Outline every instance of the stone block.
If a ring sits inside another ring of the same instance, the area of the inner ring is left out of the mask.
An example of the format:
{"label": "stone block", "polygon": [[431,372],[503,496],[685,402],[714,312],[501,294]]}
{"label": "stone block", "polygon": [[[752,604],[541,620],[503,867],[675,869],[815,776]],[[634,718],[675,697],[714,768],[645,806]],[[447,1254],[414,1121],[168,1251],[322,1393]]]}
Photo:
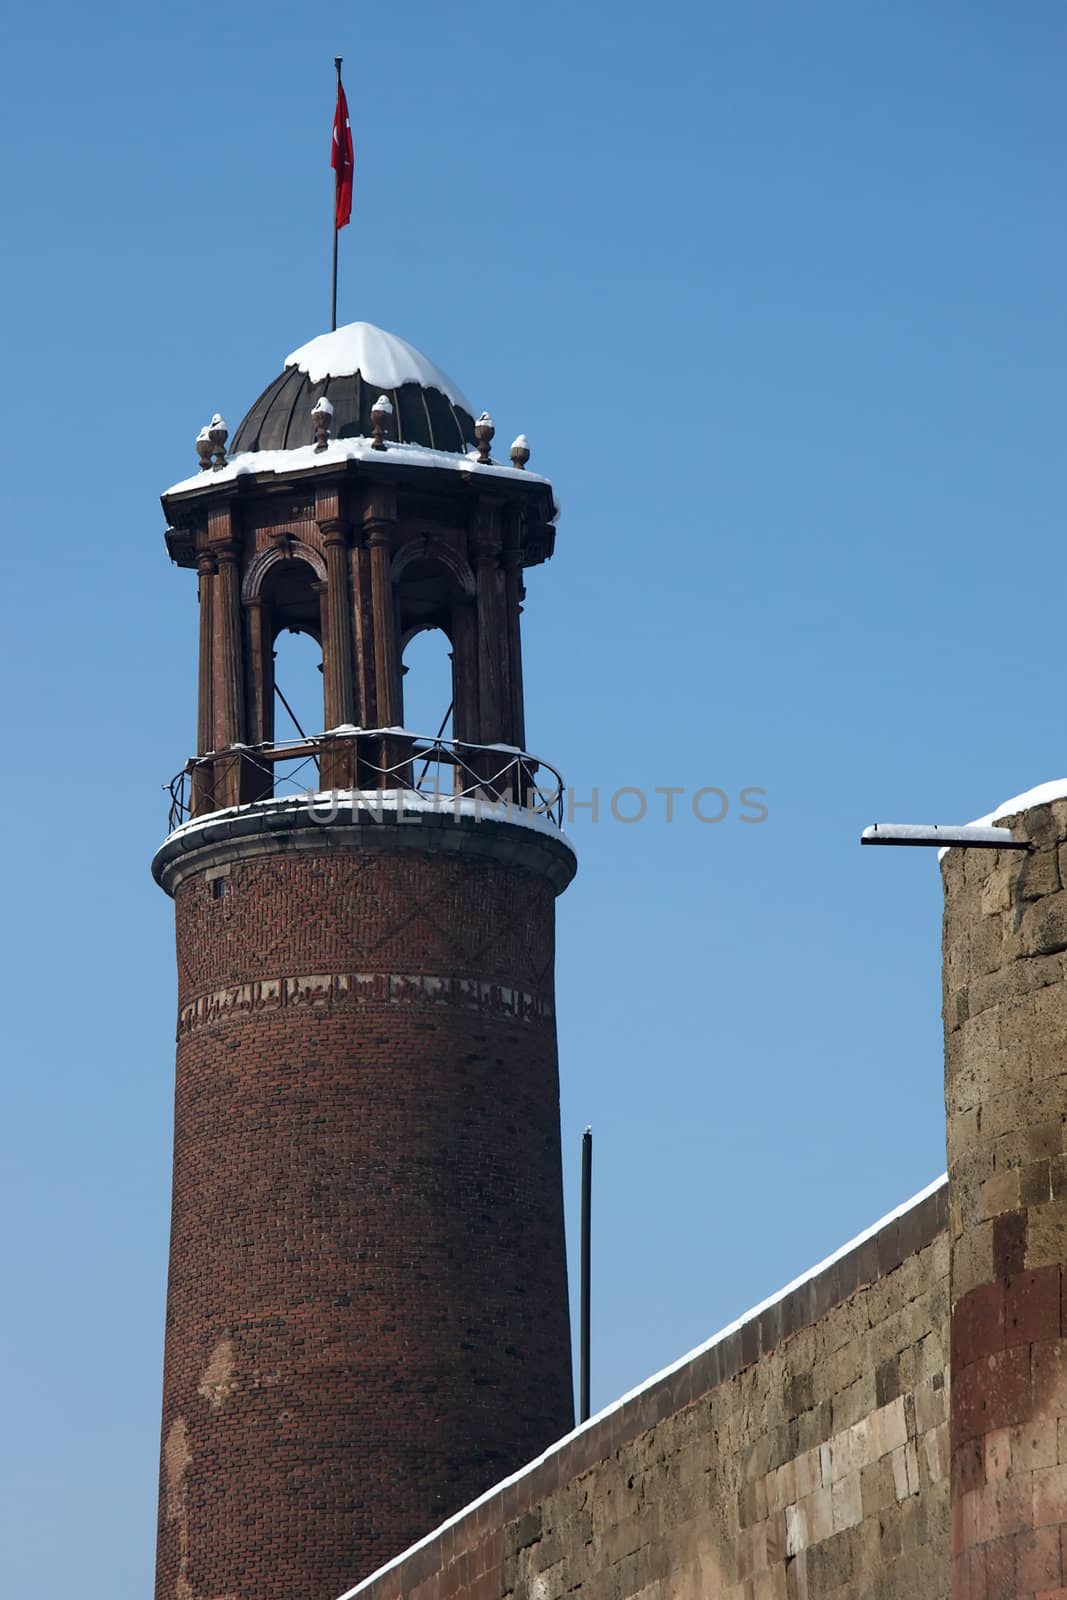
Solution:
{"label": "stone block", "polygon": [[1012,903],[1014,886],[1018,871],[1007,857],[993,868],[979,890],[979,904],[982,915],[987,916],[1010,910]]}
{"label": "stone block", "polygon": [[831,1494],[833,1527],[835,1533],[856,1526],[863,1518],[862,1500],[859,1471],[854,1471],[832,1484]]}
{"label": "stone block", "polygon": [[845,1530],[836,1534],[817,1545],[810,1546],[806,1552],[807,1578],[812,1595],[821,1597],[831,1595],[835,1589],[840,1588],[849,1583],[852,1577],[852,1549],[849,1531]]}
{"label": "stone block", "polygon": [[1061,1286],[1059,1265],[1055,1264],[1034,1271],[1013,1275],[1007,1279],[1005,1286],[1004,1340],[1005,1345],[1055,1339],[1059,1336]]}
{"label": "stone block", "polygon": [[1005,1294],[1003,1284],[996,1280],[986,1282],[962,1295],[953,1309],[951,1328],[953,1362],[960,1368],[1003,1348],[1005,1340]]}
{"label": "stone block", "polygon": [[1063,885],[1056,849],[1045,849],[1030,853],[1023,858],[1021,869],[1018,874],[1015,895],[1016,900],[1024,902],[1035,901],[1056,893]]}
{"label": "stone block", "polygon": [[[978,1106],[970,1106],[965,1109],[947,1113],[947,1152],[949,1165],[953,1166],[961,1156],[981,1142],[983,1133],[988,1136],[1005,1129],[987,1129],[986,1108],[982,1106],[980,1115]],[[1016,1126],[1014,1115],[1010,1126]],[[1003,1100],[1009,1098],[1003,1095],[997,1098]]]}
{"label": "stone block", "polygon": [[937,1383],[932,1379],[917,1386],[914,1392],[917,1431],[921,1436],[926,1434],[947,1420],[947,1397],[944,1381]]}
{"label": "stone block", "polygon": [[1067,891],[1062,890],[1026,906],[1021,919],[1017,939],[1022,952],[1027,956],[1051,954],[1067,949]]}
{"label": "stone block", "polygon": [[1009,1427],[992,1430],[986,1434],[983,1441],[985,1477],[988,1483],[1007,1477],[1011,1471],[1012,1462]]}
{"label": "stone block", "polygon": [[1040,1469],[1033,1474],[1033,1522],[1035,1527],[1058,1526],[1067,1521],[1067,1464],[1059,1464],[1054,1467]]}
{"label": "stone block", "polygon": [[801,1503],[804,1509],[810,1544],[818,1544],[830,1537],[833,1531],[832,1488],[828,1485],[821,1488]]}
{"label": "stone block", "polygon": [[954,1242],[952,1256],[952,1291],[955,1300],[977,1287],[991,1281],[994,1277],[993,1262],[993,1225],[991,1220],[980,1224]]}
{"label": "stone block", "polygon": [[1023,1209],[1015,1212],[1003,1213],[993,1220],[993,1266],[996,1277],[1000,1279],[1023,1270],[1026,1265],[1027,1215]]}
{"label": "stone block", "polygon": [[929,1479],[933,1485],[947,1479],[949,1471],[949,1448],[948,1425],[946,1421],[923,1436],[922,1442]]}
{"label": "stone block", "polygon": [[1014,1471],[1021,1473],[1056,1465],[1058,1459],[1056,1418],[1035,1416],[1011,1429],[1011,1446]]}
{"label": "stone block", "polygon": [[952,1381],[952,1441],[954,1447],[993,1429],[1024,1421],[1031,1411],[1029,1347],[1017,1346],[1011,1349],[987,1356],[954,1373]]}
{"label": "stone block", "polygon": [[1012,1478],[1008,1477],[988,1484],[980,1493],[981,1497],[978,1507],[978,1540],[985,1541],[1016,1533],[1032,1526],[1032,1502],[1031,1483],[1025,1478]]}
{"label": "stone block", "polygon": [[988,1595],[1008,1597],[1016,1595],[1015,1564],[1015,1538],[1008,1535],[990,1541],[985,1546],[986,1583]]}
{"label": "stone block", "polygon": [[1048,1265],[1067,1263],[1067,1198],[1035,1207],[1029,1211],[1026,1247],[1026,1267],[1032,1270]]}
{"label": "stone block", "polygon": [[1062,1153],[1051,1158],[1049,1163],[1051,1196],[1053,1200],[1060,1200],[1067,1199],[1067,1153]]}
{"label": "stone block", "polygon": [[[1034,1343],[1030,1350],[1034,1413],[1042,1417],[1061,1417],[1067,1415],[1067,1341],[1056,1339],[1051,1341]],[[1064,1520],[1067,1520],[1067,1504],[1064,1505]]]}
{"label": "stone block", "polygon": [[1060,1583],[1062,1572],[1058,1528],[1045,1526],[1021,1532],[1015,1539],[1016,1583],[1020,1593],[1024,1594],[1056,1586]]}
{"label": "stone block", "polygon": [[[1020,1173],[1029,1169],[1011,1167],[995,1173],[981,1185],[981,1209],[977,1221],[993,1217],[1005,1211],[1016,1209],[1020,1203]],[[1046,1189],[1048,1184],[1046,1171]]]}
{"label": "stone block", "polygon": [[884,1508],[892,1504],[896,1498],[891,1455],[886,1455],[861,1470],[860,1476],[862,1507],[864,1517],[872,1517]]}
{"label": "stone block", "polygon": [[1026,1207],[1042,1204],[1052,1199],[1052,1192],[1050,1162],[1047,1157],[1027,1164],[1017,1169],[1019,1194],[1019,1205]]}
{"label": "stone block", "polygon": [[821,1477],[818,1448],[803,1451],[795,1461],[796,1495],[798,1500],[802,1500],[821,1485]]}

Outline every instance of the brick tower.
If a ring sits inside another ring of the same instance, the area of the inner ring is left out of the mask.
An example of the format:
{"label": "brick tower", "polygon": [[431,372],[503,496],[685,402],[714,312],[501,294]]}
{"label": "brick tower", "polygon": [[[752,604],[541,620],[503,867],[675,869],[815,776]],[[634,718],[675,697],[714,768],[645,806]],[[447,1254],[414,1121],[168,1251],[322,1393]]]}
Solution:
{"label": "brick tower", "polygon": [[[166,1328],[157,1600],[329,1600],[571,1427],[572,1409],[553,992],[554,899],[575,873],[552,770],[525,754],[520,622],[524,569],[552,555],[555,510],[550,483],[527,470],[524,438],[504,466],[490,458],[492,432],[442,372],[402,341],[357,323],[298,350],[237,430],[230,459],[219,417],[197,439],[201,471],[163,496],[171,558],[200,575],[198,751],[174,786],[172,829],[152,868],[175,902],[179,993],[172,1229]],[[323,646],[323,733],[284,745],[274,737],[273,641],[283,627],[306,631]],[[454,740],[404,731],[402,651],[414,633],[435,626],[447,633],[452,653]]]}
{"label": "brick tower", "polygon": [[1003,809],[997,822],[1031,844],[1030,852],[953,850],[945,857],[944,1003],[950,1199],[952,1588],[953,1600],[1055,1600],[1067,1594],[1067,998],[1067,800],[1032,795]]}

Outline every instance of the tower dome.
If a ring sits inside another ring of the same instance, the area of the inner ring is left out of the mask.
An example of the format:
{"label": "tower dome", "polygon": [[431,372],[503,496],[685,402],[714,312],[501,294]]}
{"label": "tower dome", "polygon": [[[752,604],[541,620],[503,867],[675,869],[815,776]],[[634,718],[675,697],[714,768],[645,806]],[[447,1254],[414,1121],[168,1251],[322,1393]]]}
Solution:
{"label": "tower dome", "polygon": [[355,322],[313,339],[287,356],[283,371],[264,391],[237,428],[231,447],[233,453],[286,449],[312,444],[314,436],[313,406],[324,396],[333,408],[331,431],[333,438],[372,437],[371,409],[381,393],[387,395],[393,407],[393,425],[396,441],[464,454],[475,442],[473,409],[456,384],[436,365],[403,339],[365,322]]}

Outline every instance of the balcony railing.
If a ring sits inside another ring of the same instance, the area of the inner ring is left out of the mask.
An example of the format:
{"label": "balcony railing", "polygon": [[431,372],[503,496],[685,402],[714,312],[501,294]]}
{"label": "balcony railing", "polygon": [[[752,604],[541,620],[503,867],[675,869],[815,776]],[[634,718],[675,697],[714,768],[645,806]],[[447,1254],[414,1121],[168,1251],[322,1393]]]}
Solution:
{"label": "balcony railing", "polygon": [[425,801],[449,814],[466,811],[485,816],[515,814],[517,820],[539,817],[562,830],[565,788],[560,774],[545,761],[509,746],[474,744],[415,734],[399,728],[365,730],[344,727],[299,740],[232,746],[190,759],[167,786],[171,799],[169,822],[171,831],[190,820],[229,808],[273,799],[343,798],[380,806],[382,791],[420,797],[419,809],[426,809]]}

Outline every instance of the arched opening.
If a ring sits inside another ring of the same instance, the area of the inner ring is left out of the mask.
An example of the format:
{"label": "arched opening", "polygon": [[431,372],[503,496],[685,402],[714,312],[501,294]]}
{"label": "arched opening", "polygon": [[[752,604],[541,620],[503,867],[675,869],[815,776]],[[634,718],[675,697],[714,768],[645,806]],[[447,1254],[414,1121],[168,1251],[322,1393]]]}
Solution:
{"label": "arched opening", "polygon": [[452,739],[454,702],[452,646],[448,635],[441,626],[422,624],[408,636],[403,652],[402,697],[404,727],[412,732],[432,737]]}
{"label": "arched opening", "polygon": [[[320,735],[324,727],[324,692],[322,670],[321,615],[316,571],[304,560],[293,558],[276,562],[265,575],[261,591],[265,642],[263,723],[265,737],[277,745]],[[274,793],[278,795],[318,787],[318,764],[306,756],[274,764]]]}
{"label": "arched opening", "polygon": [[[317,637],[306,630],[285,626],[277,634],[273,643],[274,741],[279,744],[313,737],[323,731],[322,649]],[[274,791],[275,796],[320,789],[319,761],[304,755],[274,763]]]}
{"label": "arched opening", "polygon": [[274,737],[279,742],[314,736],[322,731],[323,711],[322,649],[317,637],[302,629],[283,627],[276,635],[273,643]]}

